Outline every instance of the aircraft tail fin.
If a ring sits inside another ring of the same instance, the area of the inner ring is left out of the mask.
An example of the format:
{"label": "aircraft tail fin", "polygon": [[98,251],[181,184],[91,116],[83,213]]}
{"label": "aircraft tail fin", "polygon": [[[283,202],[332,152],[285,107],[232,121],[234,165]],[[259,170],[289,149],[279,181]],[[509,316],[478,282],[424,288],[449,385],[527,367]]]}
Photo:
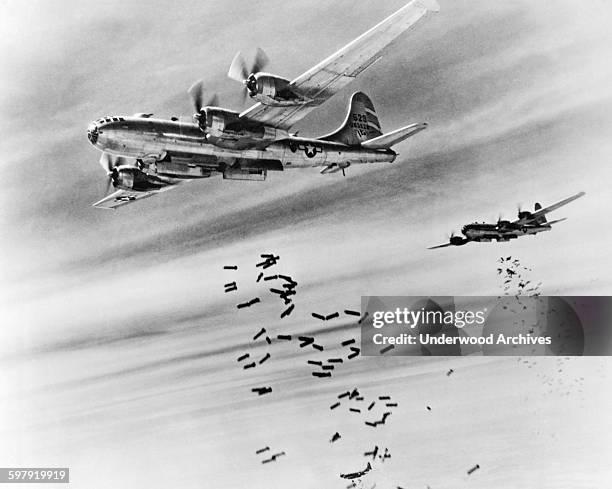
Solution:
{"label": "aircraft tail fin", "polygon": [[357,92],[352,95],[347,116],[342,126],[334,132],[318,139],[337,142],[351,146],[360,146],[367,149],[389,149],[393,146],[427,128],[427,123],[417,123],[406,126],[385,134],[382,133],[381,126],[371,99],[364,92]]}
{"label": "aircraft tail fin", "polygon": [[[545,214],[544,214],[540,216],[535,220],[535,223],[539,225],[546,224],[547,222],[547,220]],[[540,203],[535,203],[534,209],[536,213],[542,209],[542,207]]]}
{"label": "aircraft tail fin", "polygon": [[347,116],[341,127],[334,132],[325,136],[318,138],[321,140],[339,142],[351,146],[358,146],[366,141],[374,139],[382,135],[381,126],[371,99],[364,92],[357,92],[352,95]]}

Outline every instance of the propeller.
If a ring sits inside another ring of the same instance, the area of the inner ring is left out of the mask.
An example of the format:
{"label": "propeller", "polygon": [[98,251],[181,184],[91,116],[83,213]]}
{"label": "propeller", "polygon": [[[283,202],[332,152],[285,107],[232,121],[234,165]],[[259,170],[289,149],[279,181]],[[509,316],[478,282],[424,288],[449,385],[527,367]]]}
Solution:
{"label": "propeller", "polygon": [[251,79],[251,75],[258,73],[269,63],[269,59],[265,52],[260,48],[258,48],[250,69],[248,68],[244,58],[240,52],[237,53],[233,59],[228,72],[228,77],[243,84],[244,85],[243,98],[243,102],[248,92],[254,87],[249,86]]}
{"label": "propeller", "polygon": [[457,236],[455,232],[456,231],[452,231],[448,239],[449,243],[449,245],[460,246],[467,243],[469,239],[462,237],[464,236]]}
{"label": "propeller", "polygon": [[454,246],[460,246],[465,244],[469,242],[469,239],[460,236],[456,236],[454,229],[449,235],[447,235],[448,242],[443,244],[430,247],[427,249],[436,249],[449,247]]}
{"label": "propeller", "polygon": [[117,167],[125,165],[129,165],[130,159],[122,156],[118,156],[103,152],[99,161],[100,164],[105,171],[107,176],[107,181],[105,191],[106,196],[109,192],[111,184],[115,181],[118,175]]}
{"label": "propeller", "polygon": [[111,171],[106,181],[106,184],[104,194],[105,196],[109,194],[110,189],[113,179],[113,175]]}
{"label": "propeller", "polygon": [[115,169],[115,163],[113,160],[113,156],[108,153],[103,152],[99,161],[100,164],[106,173],[107,177],[104,195],[108,195],[113,178],[113,172]]}
{"label": "propeller", "polygon": [[517,214],[520,220],[521,219],[529,218],[532,214],[530,211],[527,211],[523,210],[523,207],[521,203],[517,204]]}
{"label": "propeller", "polygon": [[202,108],[208,106],[218,106],[219,102],[219,98],[215,92],[205,103],[203,103],[204,97],[204,84],[203,80],[197,80],[188,90],[188,92],[191,97],[194,104],[195,112],[199,113]]}
{"label": "propeller", "polygon": [[447,236],[448,242],[443,244],[430,247],[427,249],[435,249],[444,248],[452,246],[461,246],[469,242],[470,240],[461,236],[457,236],[454,230]]}

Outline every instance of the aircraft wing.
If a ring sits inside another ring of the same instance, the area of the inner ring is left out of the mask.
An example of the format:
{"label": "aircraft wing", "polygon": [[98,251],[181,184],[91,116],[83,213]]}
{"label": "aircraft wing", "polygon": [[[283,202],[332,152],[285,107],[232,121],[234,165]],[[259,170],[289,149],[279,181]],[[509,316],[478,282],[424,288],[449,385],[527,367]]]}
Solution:
{"label": "aircraft wing", "polygon": [[440,8],[435,0],[412,0],[402,8],[315,66],[293,80],[290,84],[291,89],[308,100],[305,104],[286,106],[274,106],[257,103],[242,113],[239,117],[287,130],[304,117],[315,108],[321,105],[382,57],[381,51],[400,35],[414,25],[430,11],[437,12]]}
{"label": "aircraft wing", "polygon": [[135,201],[150,197],[156,194],[174,187],[175,185],[169,185],[161,189],[148,191],[140,191],[120,189],[116,191],[97,202],[93,204],[93,207],[108,209],[114,209],[121,206],[126,205]]}
{"label": "aircraft wing", "polygon": [[571,202],[585,195],[585,192],[580,192],[565,199],[545,208],[543,208],[535,212],[528,218],[520,219],[512,223],[514,224],[527,224],[536,221],[541,217],[561,207],[566,205]]}
{"label": "aircraft wing", "polygon": [[442,248],[446,247],[453,246],[451,242],[444,244],[430,247],[427,249],[435,249]]}

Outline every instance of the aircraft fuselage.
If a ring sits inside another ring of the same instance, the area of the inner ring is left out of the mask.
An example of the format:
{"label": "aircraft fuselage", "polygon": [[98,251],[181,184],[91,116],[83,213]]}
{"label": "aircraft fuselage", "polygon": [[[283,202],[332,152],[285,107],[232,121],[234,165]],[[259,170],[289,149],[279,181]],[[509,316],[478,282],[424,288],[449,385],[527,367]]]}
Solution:
{"label": "aircraft fuselage", "polygon": [[[213,138],[202,132],[196,123],[171,120],[135,117],[109,117],[89,125],[88,132],[90,142],[100,150],[114,155],[131,157],[147,161],[161,161],[169,155],[187,165],[185,178],[193,178],[210,175],[210,171],[222,171],[227,167],[232,167],[237,161],[246,166],[251,162],[276,162],[277,166],[273,165],[267,169],[282,170],[289,168],[298,168],[337,165],[358,164],[382,162],[393,162],[397,155],[391,150],[372,150],[344,145],[339,143],[306,138],[287,136],[279,140],[257,142],[253,141],[245,143],[245,138],[239,135],[220,138]],[[182,177],[180,172],[174,175],[177,179]]]}
{"label": "aircraft fuselage", "polygon": [[484,224],[473,223],[463,227],[462,232],[467,239],[471,241],[476,241],[483,242],[496,240],[497,241],[506,241],[527,235],[531,235],[550,230],[552,226],[544,224],[540,225],[538,224],[516,225],[509,223],[503,225],[482,223]]}

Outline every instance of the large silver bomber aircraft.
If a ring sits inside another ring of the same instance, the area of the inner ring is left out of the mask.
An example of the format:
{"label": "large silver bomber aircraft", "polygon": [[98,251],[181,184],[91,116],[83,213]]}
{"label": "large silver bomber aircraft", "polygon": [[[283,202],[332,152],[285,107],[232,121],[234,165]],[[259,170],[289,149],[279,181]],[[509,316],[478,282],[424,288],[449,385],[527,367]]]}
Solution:
{"label": "large silver bomber aircraft", "polygon": [[393,162],[397,155],[390,147],[427,128],[427,124],[418,122],[383,135],[373,104],[368,96],[360,92],[352,96],[347,117],[341,127],[334,132],[316,139],[298,137],[289,132],[290,128],[315,108],[321,105],[381,58],[383,49],[401,34],[432,12],[437,12],[439,8],[435,0],[412,0],[402,8],[327,58],[292,81],[260,71],[267,62],[264,52],[259,50],[250,73],[239,53],[234,59],[227,75],[242,82],[245,90],[257,103],[241,113],[216,106],[216,96],[208,104],[203,104],[202,83],[197,83],[190,89],[196,112],[192,122],[183,122],[175,118],[168,120],[154,118],[149,114],[138,114],[129,117],[117,116],[101,118],[89,124],[87,131],[90,142],[102,152],[100,162],[116,191],[92,205],[102,208],[115,208],[171,188],[184,180],[209,177],[214,173],[221,173],[224,179],[265,180],[268,171],[308,167],[322,167],[321,173],[343,172],[351,164]]}

